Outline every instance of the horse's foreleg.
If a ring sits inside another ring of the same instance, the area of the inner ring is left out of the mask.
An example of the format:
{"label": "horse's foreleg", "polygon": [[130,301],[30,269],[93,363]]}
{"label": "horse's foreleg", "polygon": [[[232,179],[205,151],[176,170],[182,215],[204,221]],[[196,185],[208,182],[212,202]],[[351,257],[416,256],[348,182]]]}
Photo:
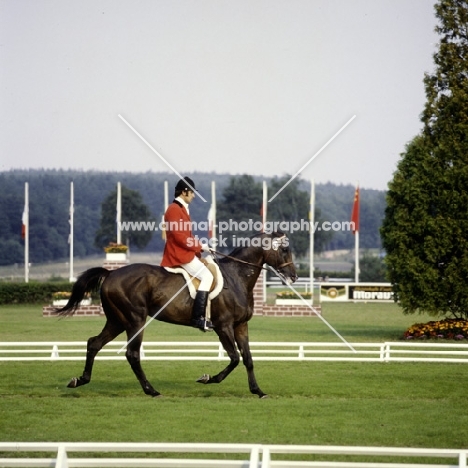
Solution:
{"label": "horse's foreleg", "polygon": [[251,393],[258,395],[261,399],[267,397],[258,386],[254,372],[253,360],[250,349],[248,334],[248,323],[246,322],[237,326],[234,331],[236,343],[241,353],[243,361],[247,371],[249,387]]}
{"label": "horse's foreleg", "polygon": [[233,328],[227,328],[220,330],[215,330],[223,347],[226,351],[230,359],[230,362],[226,368],[216,375],[212,377],[206,374],[197,380],[197,382],[206,384],[215,383],[219,383],[223,381],[238,365],[240,361],[239,355],[236,348],[234,337]]}
{"label": "horse's foreleg", "polygon": [[141,367],[140,356],[140,350],[143,337],[140,332],[141,328],[140,328],[135,331],[131,333],[127,331],[128,341],[127,346],[126,357],[135,375],[140,383],[145,394],[155,397],[160,396],[160,393],[154,389],[147,379],[145,374]]}
{"label": "horse's foreleg", "polygon": [[70,388],[74,388],[90,383],[94,361],[96,356],[103,346],[110,342],[124,330],[122,326],[108,322],[107,322],[99,335],[89,338],[87,345],[87,350],[85,367],[82,376],[78,378],[75,377],[71,379],[67,386]]}

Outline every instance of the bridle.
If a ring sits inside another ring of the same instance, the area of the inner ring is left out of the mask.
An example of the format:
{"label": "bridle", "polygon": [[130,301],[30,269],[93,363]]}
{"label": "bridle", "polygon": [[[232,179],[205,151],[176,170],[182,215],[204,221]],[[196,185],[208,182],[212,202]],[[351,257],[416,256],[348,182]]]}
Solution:
{"label": "bridle", "polygon": [[[267,268],[261,265],[257,265],[257,264],[240,259],[220,252],[210,248],[210,252],[216,255],[217,255],[230,259],[239,263],[240,263],[255,267],[259,269],[268,270]],[[289,262],[289,263],[281,265],[281,267],[284,266],[292,262]]]}
{"label": "bridle", "polygon": [[[265,270],[269,271],[273,270],[278,276],[284,277],[280,270],[281,270],[287,266],[293,264],[293,261],[283,263],[275,267],[273,267],[267,264],[267,267],[250,262],[228,255],[215,250],[210,248],[210,252],[215,254],[232,260],[240,263],[255,267],[261,270]],[[276,249],[270,249],[264,263],[267,263],[268,258],[271,254],[273,250],[278,250]],[[278,238],[282,240],[282,237]]]}

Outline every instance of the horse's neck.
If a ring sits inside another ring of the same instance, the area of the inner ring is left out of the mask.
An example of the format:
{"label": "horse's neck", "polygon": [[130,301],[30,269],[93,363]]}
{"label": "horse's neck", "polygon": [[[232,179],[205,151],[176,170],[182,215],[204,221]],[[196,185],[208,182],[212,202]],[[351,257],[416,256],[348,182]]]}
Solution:
{"label": "horse's neck", "polygon": [[[240,275],[247,278],[246,286],[249,291],[253,290],[262,269],[263,261],[263,252],[256,249],[244,249],[235,253],[234,257],[239,260],[238,267],[238,271]],[[250,265],[248,265],[242,262],[246,262]],[[249,273],[245,272],[249,271]]]}
{"label": "horse's neck", "polygon": [[264,257],[262,249],[250,248],[240,249],[238,252],[234,251],[231,255],[236,258],[242,262],[246,262],[261,267],[263,263],[263,257]]}

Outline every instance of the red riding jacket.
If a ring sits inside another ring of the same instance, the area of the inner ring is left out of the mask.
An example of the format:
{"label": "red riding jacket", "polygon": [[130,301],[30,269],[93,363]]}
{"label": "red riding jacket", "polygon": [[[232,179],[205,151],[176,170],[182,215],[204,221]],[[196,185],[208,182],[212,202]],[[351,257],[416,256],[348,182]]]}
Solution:
{"label": "red riding jacket", "polygon": [[165,214],[164,218],[166,225],[166,241],[161,266],[173,267],[190,262],[196,256],[201,258],[201,244],[193,236],[191,228],[191,219],[185,208],[175,199],[169,206]]}

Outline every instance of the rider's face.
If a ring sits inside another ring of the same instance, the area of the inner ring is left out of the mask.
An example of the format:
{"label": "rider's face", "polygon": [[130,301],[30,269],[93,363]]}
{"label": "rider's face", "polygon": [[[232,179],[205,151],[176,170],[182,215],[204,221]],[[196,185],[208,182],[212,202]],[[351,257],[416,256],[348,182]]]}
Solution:
{"label": "rider's face", "polygon": [[193,200],[195,197],[195,193],[192,191],[188,190],[183,192],[182,191],[181,197],[186,203],[190,204]]}

